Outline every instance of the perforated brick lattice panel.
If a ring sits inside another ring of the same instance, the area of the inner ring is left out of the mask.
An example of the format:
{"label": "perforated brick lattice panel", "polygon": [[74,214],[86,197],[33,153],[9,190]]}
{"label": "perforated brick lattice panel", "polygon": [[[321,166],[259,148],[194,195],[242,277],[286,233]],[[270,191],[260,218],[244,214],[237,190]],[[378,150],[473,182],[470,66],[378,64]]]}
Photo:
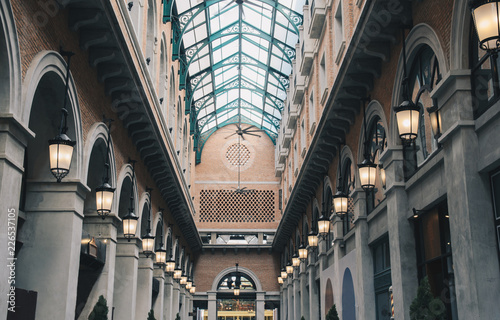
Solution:
{"label": "perforated brick lattice panel", "polygon": [[250,158],[251,154],[249,149],[244,145],[235,143],[229,146],[226,152],[226,158],[231,165],[236,166],[245,166],[248,162]]}
{"label": "perforated brick lattice panel", "polygon": [[253,222],[275,222],[275,193],[271,190],[255,190],[241,194],[235,192],[231,190],[202,190],[200,194],[200,222],[232,222],[236,223]]}
{"label": "perforated brick lattice panel", "polygon": [[351,228],[353,228],[355,226],[354,223],[355,218],[354,213],[354,202],[352,197],[349,197],[348,200],[348,215],[350,218]]}

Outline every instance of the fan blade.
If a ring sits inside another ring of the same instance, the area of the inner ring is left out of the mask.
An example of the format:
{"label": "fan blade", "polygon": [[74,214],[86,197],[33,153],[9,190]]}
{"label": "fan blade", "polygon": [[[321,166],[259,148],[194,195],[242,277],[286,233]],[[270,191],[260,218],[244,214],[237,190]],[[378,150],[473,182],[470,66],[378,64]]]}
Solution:
{"label": "fan blade", "polygon": [[250,128],[245,129],[241,130],[245,133],[252,132],[262,132],[264,133],[265,131],[261,129],[254,129],[250,130]]}
{"label": "fan blade", "polygon": [[238,134],[236,132],[232,134],[224,138],[226,139],[232,136]]}
{"label": "fan blade", "polygon": [[263,6],[261,6],[255,3],[248,0],[244,2],[246,3],[245,4],[253,5],[254,6],[260,8],[258,9],[262,9],[266,10],[271,11],[270,9]]}
{"label": "fan blade", "polygon": [[241,135],[240,135],[243,140],[245,140],[245,139],[242,133]]}
{"label": "fan blade", "polygon": [[260,137],[262,136],[252,133],[244,133],[247,135],[259,137]]}

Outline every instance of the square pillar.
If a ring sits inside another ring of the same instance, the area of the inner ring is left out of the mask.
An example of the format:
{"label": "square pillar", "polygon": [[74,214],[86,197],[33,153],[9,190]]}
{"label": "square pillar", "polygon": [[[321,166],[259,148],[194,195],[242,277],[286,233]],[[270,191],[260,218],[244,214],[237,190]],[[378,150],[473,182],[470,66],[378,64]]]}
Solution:
{"label": "square pillar", "polygon": [[136,319],[147,319],[148,314],[151,309],[152,305],[152,289],[153,267],[153,261],[151,257],[146,258],[142,253],[140,255],[138,268],[137,281],[137,285],[136,314]]}
{"label": "square pillar", "polygon": [[314,264],[310,264],[308,268],[309,270],[309,275],[308,279],[309,283],[309,320],[319,320],[319,312],[318,312],[320,305],[319,306],[320,301],[319,300],[318,291],[316,283],[316,268]]}
{"label": "square pillar", "polygon": [[[288,320],[294,320],[295,318],[293,302],[294,304],[294,298],[293,293],[294,295],[293,288],[293,280],[292,276],[289,275],[287,279],[287,292],[288,296],[287,299],[288,307],[287,305],[288,313]],[[300,317],[299,319],[296,320],[300,320]]]}
{"label": "square pillar", "polygon": [[165,293],[165,273],[162,268],[155,268],[153,271],[153,277],[159,281],[159,291],[158,296],[153,306],[155,318],[158,319],[164,320],[165,319],[164,312],[165,308],[164,307],[165,297],[164,299]]}
{"label": "square pillar", "polygon": [[295,268],[294,267],[293,289],[293,296],[294,302],[293,300],[294,308],[293,310],[295,315],[296,320],[300,320],[300,319],[302,315],[301,310],[301,298],[300,285],[299,270]]}
{"label": "square pillar", "polygon": [[36,319],[74,319],[75,315],[78,278],[81,247],[82,221],[83,204],[88,188],[78,182],[67,181],[62,183],[50,182],[33,182],[28,183],[26,207],[26,221],[19,235],[23,240],[24,244],[19,253],[16,263],[16,287],[37,292]]}
{"label": "square pillar", "polygon": [[138,266],[140,239],[133,238],[129,243],[126,238],[118,238],[117,242],[116,261],[116,266],[120,266],[115,269],[115,276],[113,297],[114,315],[114,319],[135,320],[136,308]]}
{"label": "square pillar", "polygon": [[208,294],[208,320],[216,320],[217,318],[217,305],[216,292],[207,292]]}
{"label": "square pillar", "polygon": [[300,304],[301,316],[307,317],[306,316],[310,314],[309,313],[309,296],[307,286],[307,267],[305,262],[301,262],[300,267],[300,271],[299,275],[300,279]]}
{"label": "square pillar", "polygon": [[286,320],[288,316],[288,295],[287,280],[285,279],[283,285],[282,283],[281,297],[282,295],[281,304],[281,319],[282,319]]}
{"label": "square pillar", "polygon": [[164,286],[164,311],[163,310],[165,320],[171,320],[175,319],[175,317],[172,312],[173,306],[172,308],[173,294],[173,280],[172,276],[167,274],[165,277]]}
{"label": "square pillar", "polygon": [[121,223],[113,213],[103,219],[97,215],[84,218],[84,230],[88,232],[91,235],[106,243],[106,262],[99,276],[90,293],[84,308],[80,314],[79,319],[83,320],[87,320],[88,316],[97,302],[100,295],[103,295],[107,301],[108,310],[113,310],[113,296],[115,276],[117,237],[117,227],[118,223]]}
{"label": "square pillar", "polygon": [[265,320],[265,292],[257,292],[256,295],[256,320]]}
{"label": "square pillar", "polygon": [[173,284],[173,290],[172,309],[172,319],[175,319],[178,312],[181,316],[179,308],[180,296],[180,284],[176,281],[174,281]]}

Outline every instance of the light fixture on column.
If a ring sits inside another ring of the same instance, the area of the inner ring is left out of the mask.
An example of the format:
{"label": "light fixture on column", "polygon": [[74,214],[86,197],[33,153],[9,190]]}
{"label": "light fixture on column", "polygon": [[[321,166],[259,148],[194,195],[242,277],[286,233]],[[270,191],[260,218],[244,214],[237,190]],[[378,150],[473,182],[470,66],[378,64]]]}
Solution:
{"label": "light fixture on column", "polygon": [[122,218],[123,228],[124,237],[130,242],[131,238],[135,237],[139,217],[134,214],[134,189],[135,167],[135,160],[129,160],[130,165],[131,163],[132,169],[131,187],[130,192],[130,203],[127,215]]}
{"label": "light fixture on column", "polygon": [[311,228],[311,230],[309,234],[308,235],[308,243],[309,247],[313,249],[314,250],[318,245],[318,236],[316,232],[315,232],[313,228]]}
{"label": "light fixture on column", "polygon": [[182,273],[181,276],[180,280],[179,281],[180,285],[185,286],[187,283],[187,277],[186,273]]}
{"label": "light fixture on column", "polygon": [[195,284],[192,284],[191,288],[190,289],[190,293],[193,294],[196,292],[196,288]]}
{"label": "light fixture on column", "polygon": [[382,164],[379,164],[379,169],[381,182],[383,189],[386,189],[386,173],[384,168]]}
{"label": "light fixture on column", "polygon": [[162,219],[163,213],[163,209],[159,207],[159,213],[160,217],[159,222],[161,227],[160,228],[160,241],[155,253],[156,257],[156,264],[162,267],[166,265],[166,251],[163,245],[163,217]]}
{"label": "light fixture on column", "polygon": [[296,251],[292,257],[292,265],[294,268],[298,268],[300,265],[300,260],[298,255]]}
{"label": "light fixture on column", "polygon": [[191,277],[188,277],[187,280],[186,286],[186,290],[190,290],[192,286],[192,282],[193,284]]}
{"label": "light fixture on column", "polygon": [[104,172],[102,180],[102,184],[95,189],[96,193],[96,203],[97,213],[104,219],[111,211],[115,188],[112,188],[109,182],[109,167],[110,167],[108,158],[109,154],[110,144],[110,134],[112,119],[108,119],[103,116],[103,121],[106,125],[107,131],[106,152],[104,158]]}
{"label": "light fixture on column", "polygon": [[182,269],[180,267],[176,266],[176,268],[174,270],[174,274],[173,276],[174,280],[180,281],[180,280],[182,276]]}
{"label": "light fixture on column", "polygon": [[499,15],[500,11],[499,1],[489,0],[474,0],[469,2],[469,4],[473,18],[476,31],[480,42],[480,46],[483,50],[487,50],[489,52],[497,52],[500,46],[500,24]]}
{"label": "light fixture on column", "polygon": [[293,274],[293,266],[290,260],[287,263],[286,268],[286,272],[290,278]]}
{"label": "light fixture on column", "polygon": [[283,283],[284,282],[282,277],[280,276],[277,277],[278,281],[278,284],[282,285]]}
{"label": "light fixture on column", "polygon": [[441,125],[441,114],[439,109],[433,98],[433,106],[427,108],[428,115],[429,113],[431,128],[434,136],[437,140],[441,135],[442,133],[441,130],[442,126]]}
{"label": "light fixture on column", "polygon": [[60,53],[63,57],[67,57],[67,63],[65,84],[64,101],[61,110],[61,120],[58,134],[55,138],[48,141],[49,145],[49,151],[50,169],[58,183],[69,173],[73,151],[76,142],[71,140],[66,134],[68,129],[67,122],[68,111],[66,107],[69,88],[70,62],[71,58],[74,54],[73,52],[64,51],[61,47]]}
{"label": "light fixture on column", "polygon": [[319,218],[318,223],[318,236],[323,239],[327,239],[326,238],[328,235],[330,228],[330,222],[329,218],[324,214],[326,213],[322,213],[322,216]]}
{"label": "light fixture on column", "polygon": [[363,106],[363,112],[364,134],[364,159],[361,164],[358,164],[359,175],[361,187],[366,191],[371,191],[375,186],[377,167],[370,158],[370,141],[367,132],[366,115],[366,111],[365,102],[370,101],[369,97],[362,100]]}
{"label": "light fixture on column", "polygon": [[142,241],[143,253],[148,257],[153,254],[154,250],[154,237],[151,233],[151,222],[152,200],[152,189],[146,187],[146,191],[149,195],[149,202],[148,223],[145,236],[143,234]]}
{"label": "light fixture on column", "polygon": [[235,296],[239,296],[240,293],[241,279],[240,275],[238,271],[238,263],[236,263],[235,282],[234,290],[233,292]]}
{"label": "light fixture on column", "polygon": [[283,280],[287,279],[288,275],[285,268],[283,267],[281,270],[281,277]]}
{"label": "light fixture on column", "polygon": [[340,168],[338,177],[337,188],[337,192],[334,194],[332,198],[334,210],[337,215],[342,215],[347,214],[348,210],[348,195],[343,191],[342,182],[342,177],[341,173],[342,171],[342,167],[340,164],[339,168]]}
{"label": "light fixture on column", "polygon": [[304,246],[304,242],[301,242],[301,243],[298,249],[299,257],[300,260],[302,261],[306,261],[308,257],[308,251],[305,245]]}
{"label": "light fixture on column", "polygon": [[166,261],[166,266],[165,271],[172,275],[173,273],[174,275],[175,267],[175,260],[173,258],[172,254],[172,250],[170,250],[170,256],[168,261]]}

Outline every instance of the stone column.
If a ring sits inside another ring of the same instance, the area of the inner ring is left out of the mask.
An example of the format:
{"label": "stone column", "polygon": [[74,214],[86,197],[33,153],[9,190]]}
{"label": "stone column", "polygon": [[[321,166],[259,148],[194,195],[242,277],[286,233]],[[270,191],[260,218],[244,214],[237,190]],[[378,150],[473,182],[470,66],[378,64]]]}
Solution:
{"label": "stone column", "polygon": [[408,216],[411,211],[408,204],[403,171],[403,155],[402,146],[390,147],[380,156],[386,170],[386,178],[387,182],[386,191],[387,213],[387,219],[389,234],[389,239],[391,267],[391,274],[394,300],[395,314],[395,319],[409,319],[409,312],[410,306],[416,294],[418,285],[417,276],[417,267],[414,234],[412,226],[408,220]]}
{"label": "stone column", "polygon": [[151,309],[152,303],[152,289],[153,267],[153,261],[151,257],[146,257],[141,252],[139,260],[137,282],[137,291],[136,308],[135,319],[147,319],[148,314]]}
{"label": "stone column", "polygon": [[[11,115],[2,115],[0,118],[0,231],[0,243],[4,244],[0,252],[0,276],[5,282],[0,287],[0,296],[6,299],[9,292],[7,282],[10,275],[10,269],[8,266],[9,258],[14,258],[9,253],[16,249],[7,250],[8,238],[9,233],[13,231],[17,233],[19,209],[19,203],[21,187],[22,175],[24,171],[23,163],[25,150],[27,146],[27,140],[35,135],[31,131],[20,123]],[[0,319],[7,319],[7,303],[0,303]],[[16,286],[18,284],[16,278]]]}
{"label": "stone column", "polygon": [[338,314],[341,315],[342,313],[342,299],[341,301],[342,294],[341,279],[343,276],[340,272],[340,267],[339,263],[345,251],[345,245],[343,236],[343,221],[342,219],[346,217],[336,215],[333,219],[334,237],[334,253],[333,269],[334,275],[332,280],[332,284],[334,297],[334,301]]}
{"label": "stone column", "polygon": [[[24,245],[20,251],[16,263],[16,287],[31,290],[38,292],[37,300],[36,313],[36,319],[74,319],[75,313],[81,245],[83,209],[85,195],[89,191],[87,187],[80,183],[66,180],[62,183],[35,181],[28,183],[26,207],[26,220],[19,236],[23,238]],[[7,211],[1,214],[6,215]]]}
{"label": "stone column", "polygon": [[265,292],[257,292],[256,295],[256,320],[264,320],[265,318]]}
{"label": "stone column", "polygon": [[281,310],[282,320],[288,320],[288,296],[287,279],[284,279],[284,282],[282,286],[282,306]]}
{"label": "stone column", "polygon": [[319,320],[319,313],[318,311],[319,307],[319,302],[318,291],[315,278],[316,278],[316,267],[315,260],[316,260],[314,252],[309,255],[308,275],[309,275],[308,279],[309,283],[309,320]]}
{"label": "stone column", "polygon": [[[488,125],[484,121],[491,121],[492,117],[487,115],[485,120],[473,120],[473,108],[470,102],[470,75],[468,70],[453,71],[436,89],[433,98],[437,98],[441,107],[443,134],[439,141],[443,146],[444,151],[445,183],[447,187],[447,194],[455,286],[458,312],[460,319],[491,319],[498,318],[498,294],[500,290],[500,271],[493,219],[491,192],[487,174],[480,176],[478,165],[483,159],[478,159],[482,149],[487,150],[493,144],[498,144],[498,129],[487,129]],[[493,106],[489,111],[495,110]],[[498,118],[492,121],[498,122]]]}
{"label": "stone column", "polygon": [[294,309],[293,302],[294,304],[293,287],[293,279],[292,275],[288,275],[287,282],[287,293],[288,295],[287,300],[288,306],[287,304],[288,314],[288,319],[286,320],[295,320]]}
{"label": "stone column", "polygon": [[366,200],[366,193],[361,189],[356,189],[353,195],[355,218],[355,226],[356,230],[355,235],[356,253],[356,309],[357,319],[369,319],[376,313],[375,300],[373,261],[371,250],[368,244],[369,229],[367,221]]}
{"label": "stone column", "polygon": [[173,290],[172,309],[172,319],[175,319],[178,312],[180,316],[180,313],[179,307],[180,297],[180,286],[178,282],[174,280],[173,285]]}
{"label": "stone column", "polygon": [[207,292],[208,294],[208,320],[216,320],[217,318],[217,305],[216,292]]}
{"label": "stone column", "polygon": [[298,268],[294,268],[294,272],[293,285],[293,289],[294,309],[293,309],[295,317],[296,320],[300,320],[302,315],[301,310],[301,298],[300,285],[300,281],[299,274],[300,272]]}
{"label": "stone column", "polygon": [[137,285],[137,279],[139,252],[140,240],[134,238],[129,242],[124,238],[118,238],[117,243],[116,264],[117,268],[115,270],[114,295],[114,319],[133,320],[135,319],[136,309]]}
{"label": "stone column", "polygon": [[78,319],[87,320],[89,314],[90,314],[100,295],[103,295],[106,299],[109,310],[112,310],[114,305],[113,298],[115,275],[115,270],[117,239],[117,224],[121,223],[114,213],[102,219],[99,215],[84,217],[84,230],[97,239],[97,238],[106,244],[106,262],[96,282],[93,287],[85,305]]}
{"label": "stone column", "polygon": [[301,316],[307,317],[309,314],[309,296],[307,286],[307,274],[306,270],[307,270],[306,262],[301,262],[300,267],[300,275],[299,273],[300,281],[300,304]]}
{"label": "stone column", "polygon": [[164,319],[167,320],[171,320],[175,319],[175,314],[174,316],[172,312],[173,306],[173,277],[170,275],[166,274],[164,284],[165,288],[164,289]]}
{"label": "stone column", "polygon": [[164,295],[165,297],[165,273],[162,268],[155,268],[153,271],[153,277],[159,281],[159,291],[158,296],[153,306],[155,318],[159,320],[163,320],[165,318],[164,313],[165,308],[164,304],[165,300]]}
{"label": "stone column", "polygon": [[182,286],[180,286],[180,293],[179,304],[180,308],[179,309],[179,313],[182,320],[186,319],[186,295],[185,288]]}

